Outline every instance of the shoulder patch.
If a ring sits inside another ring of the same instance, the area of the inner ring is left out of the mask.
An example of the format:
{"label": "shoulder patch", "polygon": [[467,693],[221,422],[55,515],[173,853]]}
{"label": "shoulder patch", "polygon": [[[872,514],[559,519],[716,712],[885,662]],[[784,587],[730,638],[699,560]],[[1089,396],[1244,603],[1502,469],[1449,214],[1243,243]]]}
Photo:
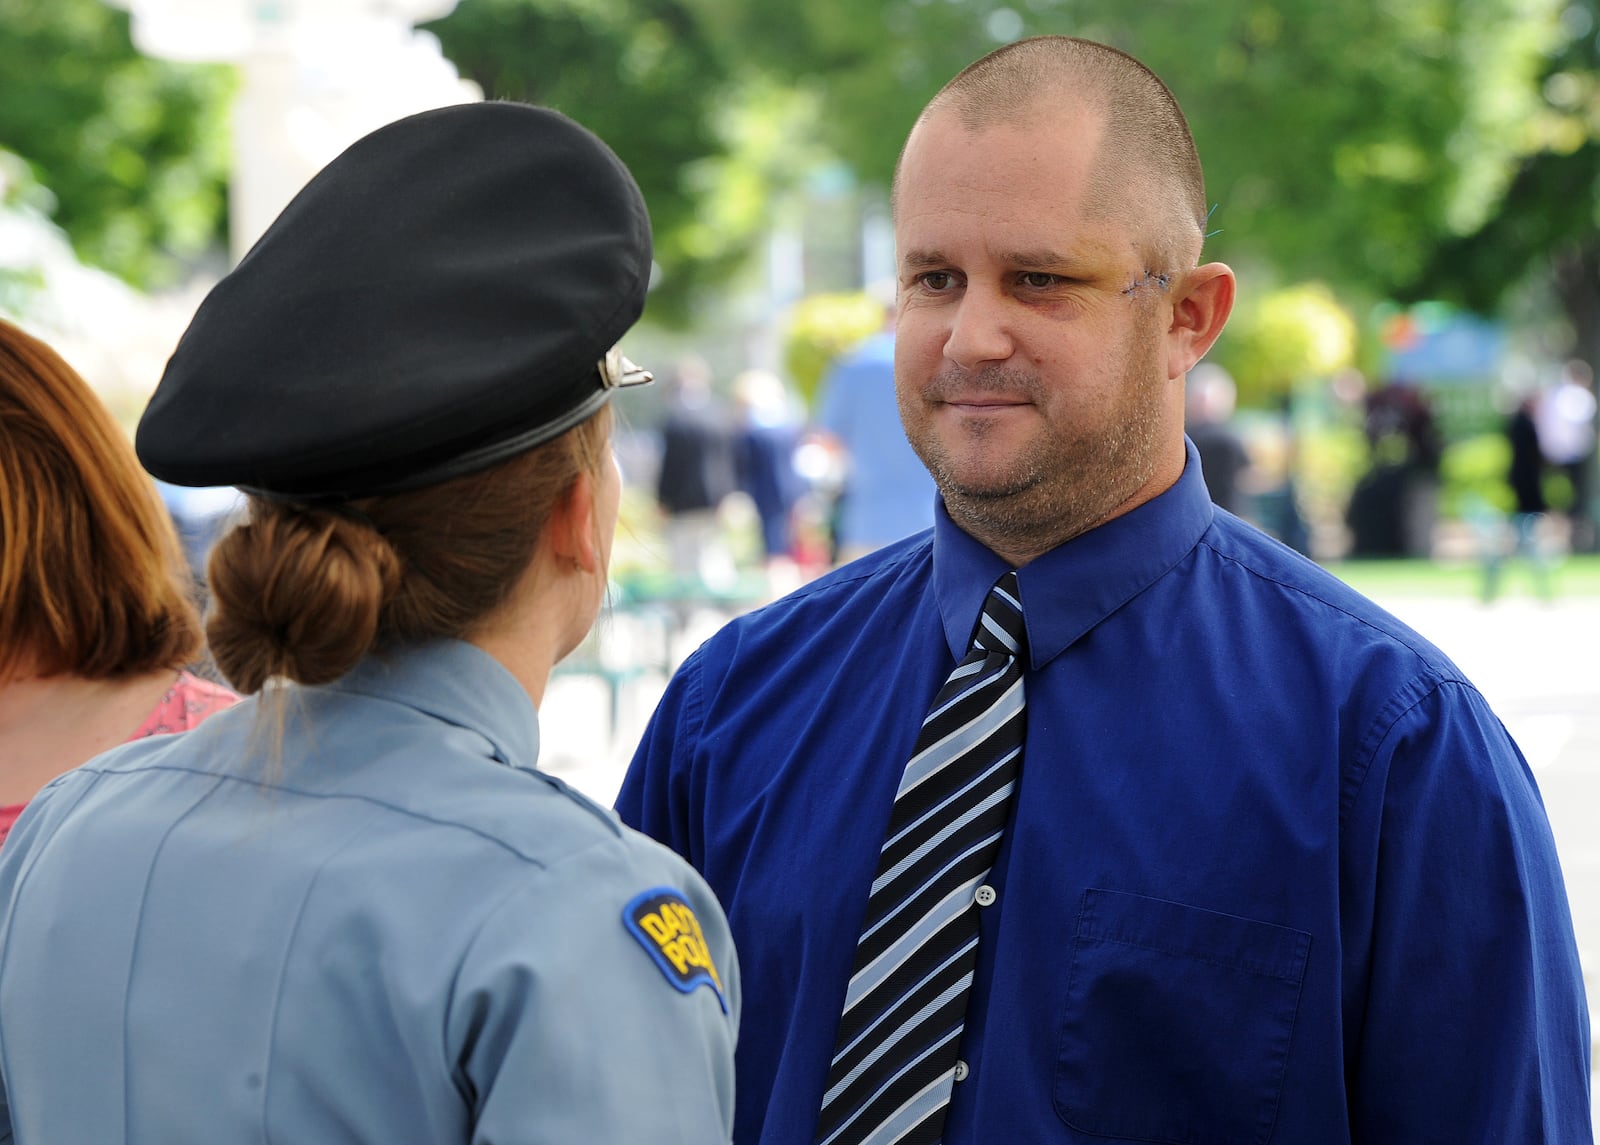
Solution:
{"label": "shoulder patch", "polygon": [[725,1014],[728,1008],[719,973],[713,962],[699,921],[680,891],[667,887],[659,887],[644,892],[630,901],[623,910],[623,921],[627,929],[639,942],[670,983],[685,995],[703,984],[713,990]]}

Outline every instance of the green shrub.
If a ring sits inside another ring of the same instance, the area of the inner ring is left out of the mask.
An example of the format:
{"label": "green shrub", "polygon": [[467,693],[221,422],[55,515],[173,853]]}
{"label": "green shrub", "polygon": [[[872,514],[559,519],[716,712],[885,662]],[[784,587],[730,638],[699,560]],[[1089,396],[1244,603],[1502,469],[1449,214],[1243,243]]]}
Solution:
{"label": "green shrub", "polygon": [[1469,519],[1486,506],[1501,513],[1509,513],[1514,507],[1514,499],[1506,480],[1510,451],[1508,440],[1501,433],[1481,433],[1460,439],[1446,446],[1441,462],[1439,511],[1441,518],[1455,520]]}
{"label": "green shrub", "polygon": [[1355,426],[1327,424],[1301,431],[1298,441],[1296,475],[1302,511],[1313,521],[1342,521],[1352,490],[1369,465],[1369,453],[1363,433]]}
{"label": "green shrub", "polygon": [[1243,408],[1273,408],[1301,379],[1330,377],[1353,362],[1358,334],[1354,319],[1328,288],[1320,283],[1304,283],[1242,301],[1210,356],[1231,373],[1238,387],[1238,403]]}
{"label": "green shrub", "polygon": [[820,380],[838,356],[884,325],[884,306],[866,293],[814,294],[799,301],[791,308],[785,330],[783,361],[786,374],[809,408],[813,408]]}

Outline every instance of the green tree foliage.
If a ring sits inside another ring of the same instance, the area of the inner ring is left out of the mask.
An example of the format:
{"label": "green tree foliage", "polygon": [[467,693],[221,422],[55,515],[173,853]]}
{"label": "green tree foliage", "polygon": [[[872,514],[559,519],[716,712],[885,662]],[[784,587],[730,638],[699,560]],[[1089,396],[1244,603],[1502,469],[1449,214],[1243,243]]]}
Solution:
{"label": "green tree foliage", "polygon": [[226,115],[233,82],[229,68],[157,62],[139,55],[131,45],[128,14],[96,0],[0,0],[0,146],[20,156],[54,199],[51,218],[68,233],[80,257],[141,285],[156,285],[176,275],[182,263],[221,239],[225,223],[228,160]]}
{"label": "green tree foliage", "polygon": [[[0,150],[0,214],[41,216],[52,201],[47,191],[39,185],[25,162],[9,151]],[[43,268],[25,259],[14,263],[10,260],[0,261],[0,315],[20,315],[26,312],[27,306],[35,292],[46,284]]]}
{"label": "green tree foliage", "polygon": [[784,369],[808,407],[815,411],[820,380],[838,356],[884,325],[884,304],[865,293],[811,295],[790,308],[784,342]]}
{"label": "green tree foliage", "polygon": [[719,4],[747,59],[819,92],[824,138],[866,178],[887,182],[903,138],[925,100],[961,66],[1001,43],[1032,34],[1067,33],[1099,39],[1134,53],[1166,79],[1189,114],[1207,169],[1217,256],[1277,267],[1290,280],[1318,278],[1379,293],[1415,276],[1439,238],[1478,222],[1495,202],[1532,103],[1533,81],[1555,26],[1557,0],[1275,0],[1223,5],[1181,0],[820,0],[797,4],[772,0],[704,0]]}
{"label": "green tree foliage", "polygon": [[1325,379],[1353,364],[1358,327],[1349,313],[1323,284],[1311,283],[1244,297],[1236,308],[1231,321],[1210,356],[1229,371],[1237,383],[1240,406],[1271,409],[1289,394],[1296,383],[1309,379]]}
{"label": "green tree foliage", "polygon": [[1402,293],[1406,298],[1435,297],[1456,301],[1482,312],[1491,312],[1530,277],[1550,283],[1570,324],[1576,351],[1591,363],[1600,363],[1600,34],[1600,5],[1594,0],[1575,0],[1561,12],[1562,42],[1549,56],[1541,77],[1539,106],[1521,124],[1524,153],[1497,204],[1477,226],[1466,227],[1439,244],[1426,265]]}
{"label": "green tree foliage", "polygon": [[732,141],[759,129],[743,111],[753,103],[781,121],[783,112],[770,92],[747,92],[752,101],[737,108],[728,106],[729,68],[718,38],[707,30],[702,15],[689,0],[463,0],[450,15],[426,27],[439,37],[445,55],[490,98],[514,99],[551,106],[572,116],[602,136],[632,170],[649,204],[662,276],[649,304],[654,318],[681,321],[698,287],[726,276],[745,257],[748,248],[727,240],[751,237],[765,221],[765,179],[760,159],[740,167],[728,158]]}
{"label": "green tree foliage", "polygon": [[[1249,268],[1245,284],[1323,280],[1337,291],[1381,295],[1409,283],[1418,293],[1457,282],[1461,296],[1487,306],[1515,269],[1551,263],[1594,297],[1596,354],[1600,352],[1600,248],[1589,242],[1599,167],[1594,0],[1245,0],[1233,5],[1181,0],[562,0],[467,0],[431,27],[451,60],[488,95],[550,103],[594,127],[634,169],[653,211],[661,276],[650,310],[660,320],[684,319],[700,287],[720,281],[746,257],[769,219],[774,191],[795,184],[821,148],[845,160],[865,183],[886,184],[915,113],[946,79],[993,46],[1030,34],[1071,32],[1131,50],[1168,80],[1188,112],[1206,162],[1215,233],[1209,253]],[[0,146],[21,153],[57,199],[54,215],[86,258],[143,283],[222,233],[229,70],[142,60],[128,42],[128,15],[98,0],[0,0]]]}

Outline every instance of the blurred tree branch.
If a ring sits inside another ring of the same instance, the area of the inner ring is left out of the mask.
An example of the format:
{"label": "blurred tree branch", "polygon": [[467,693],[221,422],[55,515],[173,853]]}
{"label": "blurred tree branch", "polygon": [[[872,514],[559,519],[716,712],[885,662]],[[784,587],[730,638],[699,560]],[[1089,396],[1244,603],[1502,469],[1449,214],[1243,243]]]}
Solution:
{"label": "blurred tree branch", "polygon": [[1600,9],[1595,0],[1575,0],[1561,14],[1566,37],[1561,49],[1551,54],[1540,77],[1541,105],[1526,123],[1527,147],[1494,210],[1478,225],[1440,241],[1419,273],[1396,293],[1404,299],[1427,297],[1447,299],[1486,313],[1494,310],[1530,278],[1548,281],[1571,329],[1574,352],[1592,364],[1600,364],[1600,36]]}
{"label": "blurred tree branch", "polygon": [[[829,155],[841,157],[864,183],[885,185],[916,112],[948,77],[990,48],[1019,36],[1060,32],[1099,38],[1136,54],[1167,80],[1191,117],[1216,207],[1208,255],[1250,265],[1252,282],[1325,280],[1341,295],[1443,294],[1489,310],[1519,278],[1565,267],[1575,325],[1600,332],[1600,313],[1577,309],[1584,284],[1595,294],[1596,87],[1595,0],[1261,0],[1242,6],[1169,0],[805,0],[467,0],[429,27],[456,66],[491,98],[527,99],[557,107],[597,130],[634,170],[651,208],[662,275],[649,307],[660,321],[687,321],[693,299],[743,266],[769,226],[775,198]],[[23,155],[56,200],[54,216],[86,259],[147,285],[223,234],[230,70],[146,61],[130,47],[127,15],[96,0],[0,0],[0,145]]]}
{"label": "blurred tree branch", "polygon": [[6,76],[0,106],[0,146],[20,156],[53,200],[49,213],[70,237],[80,258],[144,287],[163,285],[182,273],[185,262],[217,243],[225,232],[228,161],[227,112],[234,84],[231,68],[152,61],[136,52],[129,36],[129,15],[95,0],[0,0],[0,76]]}

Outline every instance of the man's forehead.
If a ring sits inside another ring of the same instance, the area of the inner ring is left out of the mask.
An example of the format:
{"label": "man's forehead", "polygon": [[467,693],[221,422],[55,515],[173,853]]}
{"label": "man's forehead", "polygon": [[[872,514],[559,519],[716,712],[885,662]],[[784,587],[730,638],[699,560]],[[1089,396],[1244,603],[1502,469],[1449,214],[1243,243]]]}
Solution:
{"label": "man's forehead", "polygon": [[997,179],[1049,178],[1052,188],[1072,194],[1098,165],[1105,124],[1098,115],[1085,116],[1072,109],[1043,107],[1034,112],[979,122],[972,121],[956,107],[935,108],[919,120],[908,139],[897,174],[896,199],[903,193],[916,194],[921,183],[953,184],[977,193]]}
{"label": "man's forehead", "polygon": [[956,265],[980,258],[1009,266],[1069,273],[1080,264],[1098,263],[1131,250],[1132,240],[1111,204],[1101,202],[1107,186],[1093,177],[1092,142],[1085,149],[1051,139],[1044,143],[1027,125],[997,124],[974,130],[952,117],[926,120],[906,153],[895,198],[894,227],[901,266],[909,270]]}

